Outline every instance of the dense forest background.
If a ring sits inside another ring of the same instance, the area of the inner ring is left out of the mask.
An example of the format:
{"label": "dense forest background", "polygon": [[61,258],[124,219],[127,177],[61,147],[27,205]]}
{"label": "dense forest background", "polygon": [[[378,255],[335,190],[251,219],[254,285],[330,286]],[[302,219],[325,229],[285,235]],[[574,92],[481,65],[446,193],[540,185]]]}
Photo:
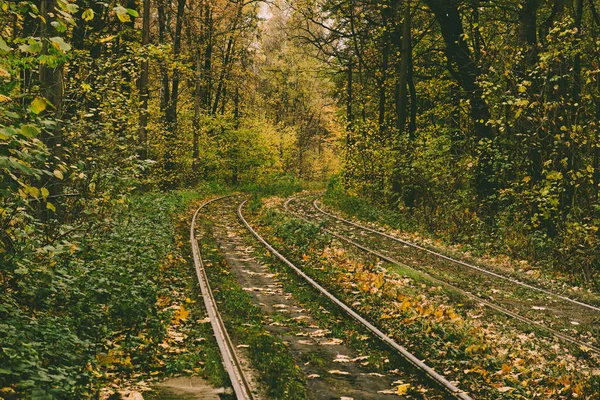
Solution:
{"label": "dense forest background", "polygon": [[[544,263],[549,269],[591,286],[600,285],[600,3],[595,0],[406,0],[402,1],[294,0],[269,3],[239,0],[129,0],[123,1],[66,0],[0,1],[0,310],[4,350],[0,355],[0,375],[8,388],[31,371],[23,390],[42,390],[49,378],[38,372],[45,355],[37,348],[19,348],[25,336],[57,341],[55,357],[80,340],[105,340],[111,328],[91,334],[86,321],[64,319],[76,307],[88,307],[75,295],[62,297],[67,290],[92,286],[89,248],[95,245],[93,234],[111,230],[113,211],[138,192],[163,191],[215,182],[231,186],[289,182],[330,181],[330,193],[358,197],[401,214],[406,228],[430,232],[454,242]],[[79,371],[89,355],[79,354],[52,376],[62,378],[61,396],[82,394],[75,389],[94,377],[92,373]],[[131,299],[114,298],[115,306]]]}

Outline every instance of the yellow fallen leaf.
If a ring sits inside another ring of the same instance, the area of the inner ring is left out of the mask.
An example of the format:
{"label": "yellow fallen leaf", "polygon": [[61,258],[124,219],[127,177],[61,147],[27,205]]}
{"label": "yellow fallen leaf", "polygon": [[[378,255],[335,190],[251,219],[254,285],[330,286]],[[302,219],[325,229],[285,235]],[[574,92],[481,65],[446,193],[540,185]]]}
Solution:
{"label": "yellow fallen leaf", "polygon": [[187,320],[189,316],[190,312],[188,310],[187,311],[183,305],[181,305],[174,315],[173,320],[174,323],[177,323],[182,320]]}
{"label": "yellow fallen leaf", "polygon": [[403,395],[407,393],[410,387],[410,384],[407,383],[407,384],[398,385],[396,390],[396,394],[401,395]]}

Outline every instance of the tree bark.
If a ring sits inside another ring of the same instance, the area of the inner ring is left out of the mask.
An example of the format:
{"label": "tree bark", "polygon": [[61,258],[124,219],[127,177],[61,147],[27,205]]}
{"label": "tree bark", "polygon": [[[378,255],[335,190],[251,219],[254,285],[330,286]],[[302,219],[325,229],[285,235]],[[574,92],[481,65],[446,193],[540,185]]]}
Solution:
{"label": "tree bark", "polygon": [[537,45],[537,14],[540,4],[540,0],[523,0],[522,6],[519,12],[519,24],[517,41],[520,47],[533,46]]}
{"label": "tree bark", "polygon": [[346,101],[347,128],[348,133],[347,136],[347,145],[351,145],[351,138],[350,134],[354,127],[353,104],[354,99],[353,96],[353,64],[351,58],[349,58],[347,68]]}

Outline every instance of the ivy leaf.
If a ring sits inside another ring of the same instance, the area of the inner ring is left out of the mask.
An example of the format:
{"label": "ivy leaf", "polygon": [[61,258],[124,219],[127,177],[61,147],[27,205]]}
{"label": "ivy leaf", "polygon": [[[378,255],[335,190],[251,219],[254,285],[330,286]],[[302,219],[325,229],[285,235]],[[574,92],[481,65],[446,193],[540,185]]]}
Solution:
{"label": "ivy leaf", "polygon": [[562,173],[558,171],[552,171],[547,174],[546,179],[552,181],[552,180],[557,181],[562,179],[563,177]]}
{"label": "ivy leaf", "polygon": [[76,14],[79,9],[79,7],[77,4],[68,2],[66,6],[68,12],[72,14]]}
{"label": "ivy leaf", "polygon": [[405,384],[401,384],[397,386],[396,393],[398,395],[403,395],[407,394],[408,390],[409,389],[411,385],[407,383]]}
{"label": "ivy leaf", "polygon": [[181,305],[173,317],[173,323],[177,324],[178,323],[182,320],[187,320],[190,313],[189,311],[185,309],[183,305]]}
{"label": "ivy leaf", "polygon": [[31,186],[26,186],[25,189],[25,191],[35,198],[39,197],[40,193],[39,189],[37,187]]}
{"label": "ivy leaf", "polygon": [[115,35],[112,35],[105,37],[98,40],[100,44],[101,43],[105,43],[108,42],[112,40],[116,37]]}

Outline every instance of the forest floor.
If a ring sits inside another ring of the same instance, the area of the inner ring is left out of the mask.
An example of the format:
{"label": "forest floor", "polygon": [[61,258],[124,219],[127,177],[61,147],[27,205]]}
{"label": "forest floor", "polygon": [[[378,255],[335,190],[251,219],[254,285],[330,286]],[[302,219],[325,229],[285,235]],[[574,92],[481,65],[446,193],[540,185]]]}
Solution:
{"label": "forest floor", "polygon": [[[550,399],[592,399],[600,397],[600,355],[595,352],[599,339],[600,313],[594,309],[600,302],[600,295],[549,278],[517,260],[476,258],[447,247],[376,223],[357,222],[466,261],[549,291],[539,292],[465,268],[370,233],[318,213],[311,203],[319,195],[311,192],[294,196],[252,197],[244,211],[251,225],[297,266],[417,356],[477,399],[545,398]],[[211,204],[199,217],[197,237],[217,304],[258,398],[287,399],[371,399],[404,398],[437,399],[449,396],[418,374],[400,358],[306,284],[251,236],[235,215],[239,204],[250,196],[238,195]],[[201,303],[190,259],[177,275],[180,287],[175,291],[189,316],[176,312],[164,350],[186,361],[185,367],[155,377],[174,376],[144,393],[145,399],[191,399],[232,398],[223,369]],[[386,259],[369,254],[327,233],[328,229],[385,255]],[[177,216],[177,238],[182,237],[196,200]],[[484,305],[488,302],[521,317],[523,321]],[[325,210],[350,219],[341,209],[321,205]],[[146,391],[130,379],[130,389]],[[588,304],[592,309],[569,301],[566,297]],[[199,356],[191,360],[189,352],[199,352]],[[189,251],[188,244],[178,251]],[[549,295],[555,292],[566,298]]]}

